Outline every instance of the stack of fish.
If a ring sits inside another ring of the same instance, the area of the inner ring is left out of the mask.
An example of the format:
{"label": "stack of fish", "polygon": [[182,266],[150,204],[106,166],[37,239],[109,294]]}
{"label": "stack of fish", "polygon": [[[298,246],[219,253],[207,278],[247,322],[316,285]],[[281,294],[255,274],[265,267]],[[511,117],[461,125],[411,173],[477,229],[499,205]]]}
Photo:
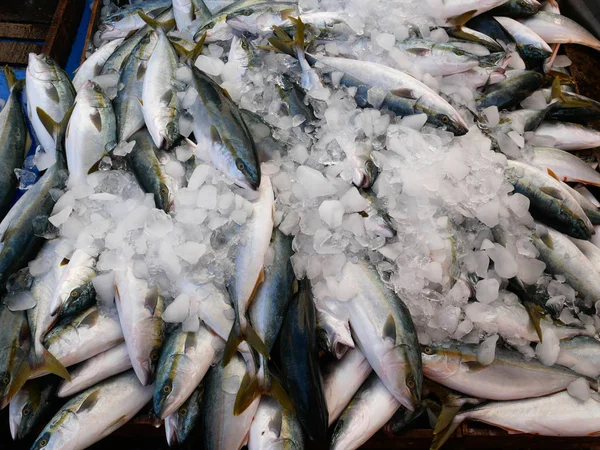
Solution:
{"label": "stack of fish", "polygon": [[[600,133],[586,125],[600,118],[600,103],[572,92],[564,43],[600,49],[600,41],[561,13],[555,0],[380,0],[341,2],[334,0],[267,1],[243,0],[222,7],[200,0],[148,0],[119,8],[106,1],[89,56],[71,81],[49,56],[30,54],[25,81],[5,71],[12,92],[0,114],[0,237],[1,322],[0,407],[9,406],[11,436],[19,440],[41,431],[32,449],[83,449],[127,423],[147,405],[154,423],[164,422],[170,446],[201,439],[206,449],[310,448],[310,440],[331,441],[332,449],[356,449],[382,428],[395,435],[426,410],[436,419],[433,448],[439,448],[463,420],[478,420],[513,431],[575,437],[599,432],[600,318],[599,175],[595,158],[581,158],[569,152],[600,147]],[[41,145],[26,158],[29,128]]]}

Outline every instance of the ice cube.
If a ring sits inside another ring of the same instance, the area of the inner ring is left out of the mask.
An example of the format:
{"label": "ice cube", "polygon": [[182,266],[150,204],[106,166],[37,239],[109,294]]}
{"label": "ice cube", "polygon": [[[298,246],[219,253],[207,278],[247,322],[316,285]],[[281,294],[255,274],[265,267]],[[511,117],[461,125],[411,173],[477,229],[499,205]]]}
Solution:
{"label": "ice cube", "polygon": [[33,277],[38,277],[46,273],[50,270],[51,266],[51,260],[44,258],[40,257],[29,262],[28,266],[29,270],[29,274]]}
{"label": "ice cube", "polygon": [[582,402],[586,402],[590,398],[591,394],[590,386],[588,381],[584,378],[580,377],[571,383],[567,388],[568,393],[573,397]]}
{"label": "ice cube", "polygon": [[427,114],[412,114],[414,115],[409,115],[402,118],[400,122],[400,125],[416,130],[421,130],[427,121]]}
{"label": "ice cube", "polygon": [[216,187],[212,185],[206,185],[201,188],[198,193],[197,206],[204,209],[211,210],[216,209],[217,205],[217,198],[218,192]]}
{"label": "ice cube", "polygon": [[494,269],[501,277],[509,279],[517,275],[518,271],[518,265],[510,251],[504,247],[498,244],[495,244],[494,248],[487,251],[488,255],[494,262]]}
{"label": "ice cube", "polygon": [[54,153],[49,153],[45,152],[41,146],[38,146],[34,158],[34,162],[36,167],[38,171],[43,171],[52,166],[56,161],[56,157]]}
{"label": "ice cube", "polygon": [[485,304],[489,304],[498,298],[499,292],[499,282],[494,278],[479,280],[476,285],[476,297],[478,301]]}
{"label": "ice cube", "polygon": [[515,193],[508,198],[509,208],[514,212],[517,217],[522,218],[528,214],[530,205],[530,200],[525,196],[519,193]]}
{"label": "ice cube", "polygon": [[164,311],[162,315],[162,319],[166,322],[173,323],[180,323],[184,321],[188,316],[190,307],[190,297],[187,293],[183,293],[178,295],[168,307]]}
{"label": "ice cube", "polygon": [[36,306],[36,302],[32,294],[28,291],[18,291],[7,294],[3,300],[6,305],[10,311],[22,311],[30,309]]}
{"label": "ice cube", "polygon": [[176,254],[185,261],[191,264],[196,264],[200,258],[206,251],[206,244],[190,241],[174,248]]}
{"label": "ice cube", "polygon": [[200,55],[195,62],[195,66],[202,71],[210,75],[215,76],[219,76],[222,72],[225,64],[219,58],[209,57],[204,55]]}
{"label": "ice cube", "polygon": [[560,342],[556,334],[552,328],[548,327],[543,327],[543,342],[536,345],[536,354],[541,363],[548,366],[554,365],[560,351]]}
{"label": "ice cube", "polygon": [[331,228],[336,228],[341,226],[344,213],[344,205],[340,201],[334,200],[326,200],[321,203],[319,210],[319,214],[322,220]]}
{"label": "ice cube", "polygon": [[304,164],[308,158],[309,156],[307,148],[304,145],[300,144],[295,144],[290,151],[290,155],[293,161],[294,161],[300,164]]}
{"label": "ice cube", "polygon": [[535,284],[542,275],[547,265],[543,262],[534,258],[529,258],[525,256],[520,255],[516,255],[515,259],[518,266],[518,276],[524,283],[532,285]]}
{"label": "ice cube", "polygon": [[500,118],[499,111],[497,106],[491,106],[486,108],[482,111],[487,120],[489,128],[494,128],[499,124]]}
{"label": "ice cube", "polygon": [[114,287],[114,281],[115,277],[113,271],[98,275],[92,279],[92,283],[99,299],[100,303],[108,307],[111,307],[114,301],[115,292]]}
{"label": "ice cube", "polygon": [[379,33],[376,37],[376,41],[379,46],[384,49],[388,51],[392,49],[395,43],[395,37],[393,34],[385,33]]}
{"label": "ice cube", "polygon": [[66,207],[56,214],[48,218],[49,222],[56,227],[60,227],[62,224],[66,222],[70,215],[74,207],[70,206],[66,206]]}
{"label": "ice cube", "polygon": [[204,164],[199,164],[194,170],[189,180],[187,188],[191,190],[196,190],[200,188],[205,182],[207,178],[212,172],[212,166]]}
{"label": "ice cube", "polygon": [[495,355],[496,345],[499,337],[496,333],[494,335],[487,337],[480,345],[477,351],[477,360],[480,364],[485,365],[489,365],[494,361]]}
{"label": "ice cube", "polygon": [[306,193],[311,198],[316,198],[322,196],[326,196],[334,194],[336,190],[335,186],[319,171],[307,166],[302,165],[297,168],[297,174],[298,180]]}
{"label": "ice cube", "polygon": [[524,109],[543,110],[545,109],[547,105],[545,97],[543,91],[536,91],[530,96],[525,99],[521,104]]}
{"label": "ice cube", "polygon": [[495,199],[479,206],[476,210],[476,217],[483,223],[490,228],[494,227],[500,223],[499,218],[499,214],[501,207],[499,200]]}

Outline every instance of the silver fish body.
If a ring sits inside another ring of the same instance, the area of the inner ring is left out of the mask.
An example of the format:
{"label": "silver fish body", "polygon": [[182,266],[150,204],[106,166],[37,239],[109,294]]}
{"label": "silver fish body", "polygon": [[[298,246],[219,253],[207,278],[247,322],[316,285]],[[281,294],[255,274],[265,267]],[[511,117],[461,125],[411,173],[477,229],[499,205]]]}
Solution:
{"label": "silver fish body", "polygon": [[600,51],[600,41],[591,33],[573,20],[562,15],[543,11],[541,11],[535,15],[527,18],[520,19],[519,21],[536,33],[549,44],[578,44],[590,47]]}
{"label": "silver fish body", "polygon": [[563,150],[552,148],[534,147],[533,153],[532,163],[544,170],[550,169],[562,181],[567,182],[588,184],[596,186],[600,186],[600,174],[586,163],[579,158]]}
{"label": "silver fish body", "polygon": [[86,82],[92,80],[101,73],[103,66],[113,53],[121,44],[124,40],[120,38],[107,43],[99,48],[89,57],[85,61],[78,69],[73,79],[73,86],[77,92]]}
{"label": "silver fish body", "polygon": [[552,139],[554,140],[552,147],[568,151],[588,149],[595,148],[600,146],[600,133],[596,130],[577,124],[562,122],[547,121],[542,123],[535,131],[535,136]]}
{"label": "silver fish body", "polygon": [[253,419],[249,434],[248,447],[249,450],[260,450],[264,449],[277,450],[302,450],[304,447],[304,439],[302,427],[296,418],[294,413],[283,408],[274,398],[267,396],[263,396]]}
{"label": "silver fish body", "polygon": [[11,435],[14,440],[20,440],[26,438],[34,428],[40,425],[40,421],[44,419],[52,409],[54,398],[58,384],[58,378],[54,377],[50,379],[39,379],[28,381],[11,400],[9,407],[9,424]]}

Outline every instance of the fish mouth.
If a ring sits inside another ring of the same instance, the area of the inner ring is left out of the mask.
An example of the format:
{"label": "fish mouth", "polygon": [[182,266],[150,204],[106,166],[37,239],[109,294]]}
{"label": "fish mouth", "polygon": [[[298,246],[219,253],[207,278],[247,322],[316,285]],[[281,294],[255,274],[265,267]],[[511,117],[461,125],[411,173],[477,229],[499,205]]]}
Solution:
{"label": "fish mouth", "polygon": [[169,416],[165,418],[165,433],[167,442],[170,447],[176,446],[179,442],[177,431],[177,420],[174,416]]}
{"label": "fish mouth", "polygon": [[21,437],[19,431],[19,416],[9,414],[9,426],[11,435],[13,440],[17,440],[21,439]]}

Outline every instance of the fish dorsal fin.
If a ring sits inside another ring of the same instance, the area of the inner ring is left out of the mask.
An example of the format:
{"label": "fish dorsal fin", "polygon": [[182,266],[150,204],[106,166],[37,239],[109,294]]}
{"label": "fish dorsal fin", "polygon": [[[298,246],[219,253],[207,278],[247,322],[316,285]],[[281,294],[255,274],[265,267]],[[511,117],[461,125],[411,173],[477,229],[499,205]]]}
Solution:
{"label": "fish dorsal fin", "polygon": [[392,315],[390,314],[387,319],[384,325],[382,334],[382,338],[391,340],[394,344],[396,341],[397,334],[396,331],[396,324],[394,319]]}
{"label": "fish dorsal fin", "polygon": [[462,14],[449,18],[448,21],[449,22],[456,26],[461,26],[465,24],[474,17],[474,16],[477,12],[477,10],[471,10]]}
{"label": "fish dorsal fin", "polygon": [[90,114],[90,119],[93,125],[94,125],[98,132],[102,132],[102,120],[100,112],[98,110],[94,110],[94,112]]}
{"label": "fish dorsal fin", "polygon": [[410,48],[406,50],[408,52],[417,56],[425,56],[430,54],[432,52],[427,48],[420,48],[416,47],[414,48]]}
{"label": "fish dorsal fin", "polygon": [[556,173],[549,168],[547,168],[547,173],[552,177],[558,181],[560,181],[559,177],[556,174]]}
{"label": "fish dorsal fin", "polygon": [[565,197],[563,192],[557,188],[553,187],[544,186],[539,189],[546,194],[555,198],[562,201]]}
{"label": "fish dorsal fin", "polygon": [[63,259],[60,264],[61,267],[66,265],[71,261],[67,258],[63,258]]}
{"label": "fish dorsal fin", "polygon": [[543,311],[541,307],[535,304],[528,301],[524,301],[523,304],[527,312],[541,343],[543,342],[541,323],[541,320],[543,316]]}
{"label": "fish dorsal fin", "polygon": [[91,410],[97,402],[99,398],[99,394],[100,390],[98,389],[93,392],[87,396],[87,397],[81,404],[77,410],[77,413],[82,413],[86,411]]}

